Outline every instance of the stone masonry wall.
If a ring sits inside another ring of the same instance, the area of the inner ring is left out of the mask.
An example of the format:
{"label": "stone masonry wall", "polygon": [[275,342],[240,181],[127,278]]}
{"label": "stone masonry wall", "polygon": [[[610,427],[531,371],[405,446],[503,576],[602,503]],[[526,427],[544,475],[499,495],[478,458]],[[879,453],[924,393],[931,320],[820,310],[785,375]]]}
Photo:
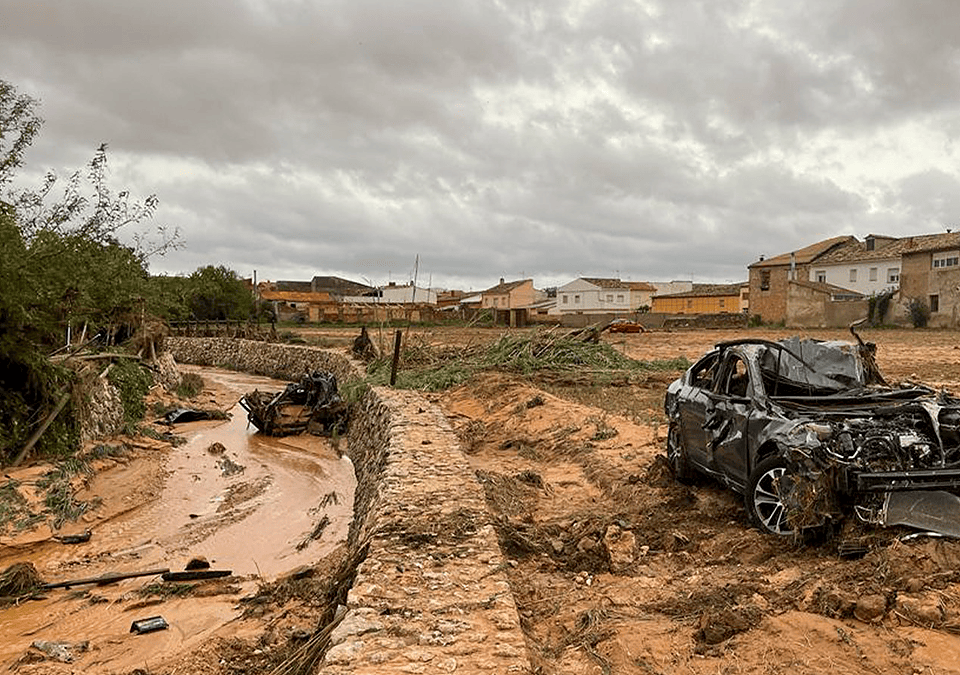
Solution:
{"label": "stone masonry wall", "polygon": [[360,564],[354,584],[348,595],[346,616],[333,632],[322,672],[341,675],[391,673],[522,673],[531,672],[516,607],[504,570],[504,564],[482,490],[442,412],[416,392],[377,388],[370,390],[352,420],[348,444],[358,480],[350,542],[352,546],[370,545],[366,559]]}
{"label": "stone masonry wall", "polygon": [[[379,387],[370,389],[352,415],[347,445],[357,478],[353,519],[347,541],[352,550],[369,547],[347,597],[347,614],[333,632],[321,672],[342,675],[392,673],[530,673],[523,633],[484,495],[443,413],[418,393]],[[171,338],[167,344],[179,361],[233,367],[274,377],[297,378],[306,370],[326,369],[344,378],[354,367],[345,354],[308,348],[229,339]]]}
{"label": "stone masonry wall", "polygon": [[340,382],[357,374],[357,366],[345,353],[310,347],[229,338],[209,337],[204,338],[182,337],[168,337],[165,341],[165,346],[173,355],[177,362],[208,366],[214,366],[293,381],[298,381],[305,373],[319,370],[334,373]]}

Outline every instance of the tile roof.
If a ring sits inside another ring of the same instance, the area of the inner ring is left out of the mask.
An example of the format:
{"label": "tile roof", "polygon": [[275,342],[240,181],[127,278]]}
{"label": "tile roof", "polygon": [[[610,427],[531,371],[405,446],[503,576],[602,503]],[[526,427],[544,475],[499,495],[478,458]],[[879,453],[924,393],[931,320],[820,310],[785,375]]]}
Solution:
{"label": "tile roof", "polygon": [[815,260],[815,264],[826,264],[864,262],[875,260],[899,259],[906,244],[907,239],[898,239],[872,250],[867,250],[866,243],[855,240],[841,245],[829,251]]}
{"label": "tile roof", "polygon": [[627,286],[619,278],[597,278],[581,277],[582,280],[592,284],[601,288],[623,288]]}
{"label": "tile roof", "polygon": [[655,292],[657,290],[656,286],[648,282],[640,281],[636,282],[625,282],[625,286],[632,290],[643,291],[651,291]]}
{"label": "tile roof", "polygon": [[508,293],[518,287],[528,282],[532,283],[532,279],[524,279],[522,280],[508,282],[504,282],[481,292],[483,294],[501,294]]}
{"label": "tile roof", "polygon": [[766,259],[758,261],[748,266],[750,268],[789,265],[792,259],[798,264],[806,264],[812,262],[838,245],[852,241],[857,242],[856,238],[851,235],[842,235],[818,242],[792,252],[785,253]]}
{"label": "tile roof", "polygon": [[900,240],[903,244],[902,254],[929,252],[950,249],[960,249],[960,232],[948,232],[936,234],[907,237]]}

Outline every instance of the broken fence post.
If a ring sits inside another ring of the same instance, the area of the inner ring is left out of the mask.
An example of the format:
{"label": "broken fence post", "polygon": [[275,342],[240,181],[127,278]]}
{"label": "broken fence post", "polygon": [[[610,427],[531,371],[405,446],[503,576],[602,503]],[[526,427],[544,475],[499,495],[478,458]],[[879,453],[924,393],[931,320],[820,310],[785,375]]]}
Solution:
{"label": "broken fence post", "polygon": [[394,352],[391,370],[390,385],[395,386],[400,354],[402,331],[398,329],[395,336]]}

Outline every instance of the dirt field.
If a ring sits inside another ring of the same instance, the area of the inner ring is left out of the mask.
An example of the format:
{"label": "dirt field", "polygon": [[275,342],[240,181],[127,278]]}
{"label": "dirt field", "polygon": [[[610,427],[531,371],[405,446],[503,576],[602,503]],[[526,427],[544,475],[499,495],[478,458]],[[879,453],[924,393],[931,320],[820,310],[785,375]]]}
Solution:
{"label": "dirt field", "polygon": [[[897,531],[859,533],[848,556],[838,540],[805,547],[776,540],[748,527],[740,498],[706,480],[690,488],[674,482],[662,458],[666,429],[662,408],[663,391],[678,371],[654,371],[641,378],[603,382],[581,375],[524,378],[491,372],[453,390],[427,395],[447,413],[485,493],[504,553],[534,672],[546,675],[573,673],[892,673],[960,673],[960,542],[927,538],[900,541]],[[19,672],[268,673],[320,614],[310,580],[283,577],[295,565],[279,562],[267,572],[248,571],[229,585],[199,587],[180,596],[139,595],[147,583],[130,581],[113,591],[94,588],[0,610],[4,634],[3,666]],[[49,636],[30,606],[60,617],[58,640],[80,639],[81,627],[116,610],[122,622],[154,614],[185,616],[210,610],[210,628],[201,640],[171,641],[165,654],[148,662],[108,648],[65,665],[28,648],[31,640]],[[177,474],[176,466],[161,463],[149,444],[126,457],[110,459],[87,485],[91,509],[72,529],[102,534],[115,522],[132,522]],[[884,330],[862,334],[878,344],[878,362],[890,381],[915,379],[960,392],[960,335],[951,332]],[[143,533],[123,527],[96,556],[69,553],[42,528],[0,538],[0,569],[15,561],[37,560],[42,572],[79,576],[105,569],[110,556],[142,545]],[[745,335],[731,331],[686,331],[607,336],[602,339],[630,357],[647,360],[697,357],[716,342]],[[423,344],[467,346],[495,340],[498,330],[414,329],[406,338]],[[355,330],[304,331],[304,338],[334,347],[347,345]],[[221,384],[203,395],[224,407],[237,392]],[[306,548],[313,564],[337,556],[336,550]],[[238,503],[255,504],[255,489],[236,490]],[[847,339],[849,333],[819,330],[811,337]],[[749,336],[776,338],[795,332],[750,331]],[[229,526],[211,518],[209,537]],[[319,495],[301,509],[316,517]],[[242,484],[256,486],[250,469]]]}
{"label": "dirt field", "polygon": [[[838,540],[811,547],[787,545],[748,527],[740,497],[707,481],[690,489],[674,482],[662,459],[665,429],[661,408],[663,389],[677,373],[658,373],[640,385],[584,387],[579,381],[562,382],[489,375],[456,390],[433,396],[453,421],[486,492],[505,553],[516,563],[509,572],[534,666],[542,673],[918,673],[960,672],[960,543],[926,538],[901,542],[891,530],[855,538],[861,554],[841,558]],[[944,332],[876,331],[863,336],[879,344],[879,363],[890,380],[918,379],[960,391],[960,335]],[[703,331],[605,337],[626,354],[639,359],[696,358],[714,343],[743,333]],[[846,339],[850,335],[837,331],[811,333],[813,337]],[[759,331],[754,336],[779,337],[794,333]]]}

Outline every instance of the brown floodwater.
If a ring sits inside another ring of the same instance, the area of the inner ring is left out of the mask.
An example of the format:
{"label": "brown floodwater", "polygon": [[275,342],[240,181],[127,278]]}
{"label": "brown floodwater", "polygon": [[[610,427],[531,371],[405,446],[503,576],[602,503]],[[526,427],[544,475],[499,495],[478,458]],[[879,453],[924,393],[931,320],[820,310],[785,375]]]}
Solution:
{"label": "brown floodwater", "polygon": [[[158,568],[183,569],[189,559],[203,555],[215,569],[229,569],[239,578],[241,592],[252,591],[260,579],[272,580],[297,567],[318,562],[345,539],[352,514],[355,479],[352,463],[328,439],[308,435],[280,438],[264,437],[247,423],[245,410],[234,404],[228,422],[192,422],[175,428],[188,442],[165,452],[161,476],[138,474],[136,463],[105,472],[93,479],[89,493],[107,497],[111,491],[128,493],[129,507],[90,525],[93,535],[87,544],[65,546],[47,541],[4,552],[3,559],[32,561],[47,582]],[[0,610],[0,668],[13,664],[35,640],[90,641],[91,651],[77,656],[77,672],[109,671],[140,667],[202,643],[239,615],[236,595],[184,596],[153,605],[137,591],[160,579],[146,576],[105,586],[86,586],[48,591],[46,599]],[[285,382],[216,369],[191,369],[235,394],[235,401],[247,390],[281,390]],[[131,621],[161,613],[171,626],[169,630],[140,636],[129,633]],[[208,449],[217,442],[226,450],[214,455]]]}

